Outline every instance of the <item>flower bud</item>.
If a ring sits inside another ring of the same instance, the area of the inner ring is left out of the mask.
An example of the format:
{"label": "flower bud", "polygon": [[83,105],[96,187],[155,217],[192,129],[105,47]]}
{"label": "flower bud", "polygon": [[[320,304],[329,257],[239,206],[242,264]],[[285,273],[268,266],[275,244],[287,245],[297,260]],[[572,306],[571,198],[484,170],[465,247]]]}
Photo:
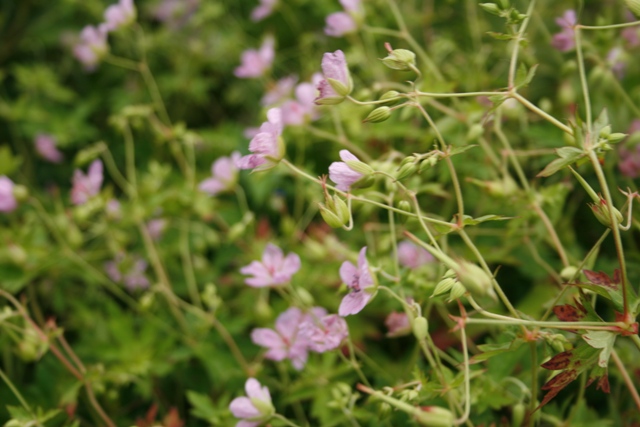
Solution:
{"label": "flower bud", "polygon": [[400,167],[396,174],[396,181],[400,181],[413,175],[418,169],[418,165],[415,163],[408,163]]}
{"label": "flower bud", "polygon": [[466,138],[467,142],[473,141],[477,139],[481,136],[482,136],[484,132],[484,128],[481,124],[477,123],[474,123],[469,129],[467,133]]}
{"label": "flower bud", "polygon": [[404,211],[408,212],[412,212],[412,206],[410,202],[406,200],[400,200],[402,201],[398,202],[398,208]]}
{"label": "flower bud", "polygon": [[495,298],[495,294],[492,285],[492,277],[487,274],[482,268],[475,264],[462,260],[459,264],[456,270],[456,274],[460,282],[472,295],[479,296],[483,296],[488,295]]}
{"label": "flower bud", "polygon": [[450,291],[455,283],[457,282],[455,278],[449,277],[445,277],[437,284],[431,296],[432,297],[438,296],[446,293]]}
{"label": "flower bud", "polygon": [[467,290],[459,281],[455,280],[454,281],[454,282],[450,292],[449,297],[447,301],[450,302],[458,299],[462,297],[467,291]]}
{"label": "flower bud", "polygon": [[627,135],[628,134],[616,132],[618,133],[611,133],[611,134],[607,136],[607,140],[612,143],[616,143],[620,141],[626,137]]}
{"label": "flower bud", "polygon": [[640,17],[640,0],[625,0],[626,5],[629,9],[636,17]]}
{"label": "flower bud", "polygon": [[437,156],[430,156],[421,162],[419,169],[419,173],[421,173],[427,169],[436,165],[438,161],[438,160]]}
{"label": "flower bud", "polygon": [[395,104],[399,99],[399,97],[400,93],[396,91],[392,90],[384,93],[379,99],[381,101],[387,101],[389,105],[390,104]]}
{"label": "flower bud", "polygon": [[560,272],[560,276],[563,280],[568,281],[572,279],[576,274],[578,270],[577,267],[573,266],[567,266]]}
{"label": "flower bud", "polygon": [[412,328],[414,336],[420,341],[424,340],[428,334],[428,322],[426,318],[422,316],[419,316],[414,319],[412,324]]}
{"label": "flower bud", "polygon": [[373,123],[377,123],[385,121],[391,116],[391,112],[390,108],[386,106],[382,106],[375,109],[371,111],[368,115],[363,121],[364,124],[368,122]]}
{"label": "flower bud", "polygon": [[351,92],[353,88],[353,84],[350,76],[349,75],[348,84],[349,85],[345,85],[342,81],[330,78],[326,79],[329,84],[337,94],[343,97],[348,96]]}
{"label": "flower bud", "polygon": [[496,4],[492,3],[480,3],[479,6],[485,11],[494,15],[499,16],[501,15],[501,11],[499,7]]}
{"label": "flower bud", "polygon": [[[600,199],[599,203],[589,204],[594,214],[600,223],[610,228],[612,224],[612,220],[610,211],[607,203],[605,199],[601,198]],[[623,216],[617,208],[613,207],[613,211],[616,219],[619,226],[623,220]]]}
{"label": "flower bud", "polygon": [[526,407],[524,403],[520,402],[513,406],[512,413],[512,421],[511,425],[514,426],[520,426],[523,424],[524,418],[526,414]]}
{"label": "flower bud", "polygon": [[217,294],[217,290],[215,285],[211,283],[205,285],[205,288],[201,295],[202,300],[207,307],[210,311],[215,312],[217,308],[221,305],[222,301]]}
{"label": "flower bud", "polygon": [[423,425],[431,427],[450,427],[454,425],[454,416],[452,412],[446,409],[441,407],[431,406],[422,407],[420,413],[416,415],[417,421]]}
{"label": "flower bud", "polygon": [[319,204],[320,213],[327,224],[334,228],[338,228],[347,224],[350,218],[350,213],[347,205],[341,198],[336,195],[332,197],[325,197],[325,204]]}
{"label": "flower bud", "polygon": [[388,52],[388,56],[382,59],[382,62],[388,67],[395,70],[403,71],[407,71],[415,69],[415,53],[405,49],[395,49]]}
{"label": "flower bud", "polygon": [[22,246],[11,243],[9,243],[6,248],[9,259],[15,264],[20,266],[24,266],[28,258],[27,253]]}
{"label": "flower bud", "polygon": [[13,195],[18,202],[23,202],[27,200],[29,196],[29,192],[28,188],[22,185],[17,184],[13,186],[13,190],[12,191]]}

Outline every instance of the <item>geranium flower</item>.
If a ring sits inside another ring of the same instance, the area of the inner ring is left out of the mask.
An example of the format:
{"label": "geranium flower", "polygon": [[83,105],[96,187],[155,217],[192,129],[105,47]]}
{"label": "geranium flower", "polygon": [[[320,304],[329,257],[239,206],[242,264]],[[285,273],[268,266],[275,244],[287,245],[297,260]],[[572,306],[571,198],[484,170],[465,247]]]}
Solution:
{"label": "geranium flower", "polygon": [[360,250],[357,267],[349,261],[345,261],[340,268],[340,276],[342,280],[348,287],[351,291],[343,298],[338,311],[339,316],[345,316],[355,314],[362,310],[374,295],[366,289],[374,287],[375,283],[370,271],[366,256],[366,246]]}
{"label": "geranium flower", "polygon": [[138,256],[126,257],[123,253],[118,253],[114,259],[104,264],[104,270],[112,281],[123,284],[131,291],[138,289],[144,289],[148,288],[150,283],[145,274],[148,265],[145,260]]}
{"label": "geranium flower", "polygon": [[336,37],[341,37],[346,34],[354,32],[357,28],[357,24],[353,18],[349,13],[343,12],[336,12],[331,14],[326,17],[326,25],[324,29],[325,34],[329,36]]}
{"label": "geranium flower", "polygon": [[274,46],[275,42],[273,37],[266,37],[263,43],[259,50],[251,49],[244,51],[241,55],[241,65],[234,70],[235,77],[244,78],[255,78],[260,77],[271,67],[275,54]]}
{"label": "geranium flower", "polygon": [[177,29],[184,25],[191,17],[195,13],[199,6],[201,0],[163,0],[161,4],[152,12],[156,19],[164,23],[169,27],[173,29]]}
{"label": "geranium flower", "polygon": [[282,119],[282,113],[280,108],[272,108],[267,113],[268,121],[263,123],[260,128],[260,132],[256,134],[250,142],[249,149],[253,154],[248,155],[241,158],[236,161],[236,166],[241,169],[248,169],[265,170],[275,166],[281,160],[284,155],[284,144],[281,138],[283,128]]}
{"label": "geranium flower", "polygon": [[38,154],[46,160],[53,163],[60,163],[63,159],[63,155],[57,148],[55,139],[51,135],[43,134],[38,134],[34,141],[35,147]]}
{"label": "geranium flower", "polygon": [[318,84],[317,88],[319,92],[319,96],[315,99],[315,103],[321,105],[326,105],[337,104],[343,101],[346,96],[352,91],[353,86],[344,54],[340,49],[332,53],[324,53],[321,65],[323,74],[323,78]]}
{"label": "geranium flower", "polygon": [[104,12],[105,23],[104,24],[105,28],[109,33],[122,27],[126,27],[135,21],[136,17],[136,10],[132,0],[121,0],[116,4],[110,5]]}
{"label": "geranium flower", "polygon": [[385,320],[385,326],[387,327],[388,331],[386,335],[388,337],[397,337],[407,335],[411,332],[412,329],[410,321],[406,313],[402,312],[396,312],[394,311],[389,314]]}
{"label": "geranium flower", "polygon": [[80,170],[76,169],[72,180],[73,186],[71,192],[71,202],[76,205],[81,205],[85,203],[92,197],[99,193],[103,180],[103,165],[101,160],[94,160],[91,164],[86,175]]}
{"label": "geranium flower", "polygon": [[267,106],[274,105],[289,97],[292,91],[295,86],[298,79],[296,76],[288,76],[278,80],[266,93],[261,100],[261,104]]}
{"label": "geranium flower", "polygon": [[284,125],[302,125],[309,120],[314,120],[318,118],[317,106],[314,101],[317,95],[317,85],[322,78],[321,75],[316,73],[312,78],[311,84],[306,82],[298,85],[295,90],[296,99],[285,101],[281,107],[282,113],[282,120]]}
{"label": "geranium flower", "polygon": [[363,174],[352,169],[344,162],[351,161],[360,161],[357,157],[347,150],[340,150],[339,154],[343,162],[333,162],[329,167],[329,178],[335,183],[338,190],[345,191],[350,191],[350,187],[365,176]]}
{"label": "geranium flower", "polygon": [[318,353],[322,353],[339,347],[342,342],[348,335],[348,328],[345,320],[339,316],[334,314],[324,316],[318,319],[311,319],[304,321],[300,327],[300,332],[308,344],[309,349]]}
{"label": "geranium flower", "polygon": [[87,70],[94,70],[100,61],[107,53],[109,48],[107,42],[107,31],[104,25],[100,25],[99,27],[89,26],[84,27],[80,34],[80,39],[73,49],[74,56],[84,65]]}
{"label": "geranium flower", "polygon": [[261,21],[273,13],[273,11],[279,0],[260,0],[260,4],[252,10],[251,15],[251,20],[255,22]]}
{"label": "geranium flower", "polygon": [[409,241],[403,241],[398,244],[397,252],[399,263],[403,266],[413,269],[415,269],[423,265],[434,261],[434,257],[427,251],[423,248]]}
{"label": "geranium flower", "polygon": [[556,19],[556,23],[562,28],[561,32],[554,35],[552,41],[552,46],[560,51],[565,52],[572,50],[575,46],[575,26],[577,23],[577,18],[575,10],[566,10],[562,17]]}
{"label": "geranium flower", "polygon": [[0,212],[10,212],[16,209],[18,205],[17,201],[13,192],[14,188],[14,184],[12,180],[5,176],[0,176]]}
{"label": "geranium flower", "polygon": [[253,261],[248,265],[240,269],[240,273],[254,276],[245,279],[246,284],[253,287],[263,287],[280,285],[289,282],[291,278],[300,268],[301,264],[299,256],[294,253],[290,253],[285,257],[282,250],[273,244],[268,244],[265,249],[262,258],[262,262],[258,261]]}
{"label": "geranium flower", "polygon": [[227,191],[233,188],[236,184],[238,171],[236,164],[240,158],[240,152],[234,151],[230,157],[220,157],[212,164],[211,171],[211,177],[206,179],[200,183],[198,188],[202,191],[207,193],[213,196],[221,192]]}
{"label": "geranium flower", "polygon": [[256,427],[269,420],[275,413],[268,387],[262,385],[254,378],[250,378],[246,381],[245,390],[248,397],[238,397],[231,401],[229,408],[235,417],[241,419],[236,425],[236,427]]}
{"label": "geranium flower", "polygon": [[263,328],[256,328],[251,333],[251,338],[254,343],[258,345],[269,349],[265,355],[265,358],[276,361],[280,361],[286,359],[290,359],[294,367],[298,370],[302,369],[306,362],[308,355],[308,343],[304,335],[300,333],[300,325],[304,322],[308,320],[318,319],[326,315],[326,310],[319,307],[313,308],[309,314],[305,314],[299,308],[293,307],[278,315],[275,325],[275,329]]}

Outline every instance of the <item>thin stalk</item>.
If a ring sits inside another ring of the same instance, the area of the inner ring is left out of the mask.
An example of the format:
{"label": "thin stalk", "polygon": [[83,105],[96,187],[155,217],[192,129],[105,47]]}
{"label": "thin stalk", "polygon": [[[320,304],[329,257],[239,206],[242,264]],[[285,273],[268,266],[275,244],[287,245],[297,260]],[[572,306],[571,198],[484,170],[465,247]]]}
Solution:
{"label": "thin stalk", "polygon": [[535,0],[531,0],[528,7],[526,14],[526,18],[523,20],[515,38],[512,42],[514,46],[511,56],[509,69],[508,80],[508,86],[509,90],[515,90],[515,79],[520,43],[523,39],[523,36],[529,23],[529,22],[534,10],[536,1]]}
{"label": "thin stalk", "polygon": [[636,21],[632,22],[628,22],[626,23],[596,26],[576,25],[575,28],[577,28],[585,30],[594,30],[613,29],[626,28],[636,26],[640,26],[640,21]]}
{"label": "thin stalk", "polygon": [[582,90],[585,105],[587,130],[590,135],[592,128],[592,116],[590,98],[588,86],[585,69],[584,59],[582,49],[581,31],[577,26],[574,32],[579,73]]}
{"label": "thin stalk", "polygon": [[22,395],[9,378],[5,375],[4,371],[0,368],[0,377],[18,400],[20,403],[29,414],[37,426],[42,427],[42,425],[37,419],[37,417]]}
{"label": "thin stalk", "polygon": [[514,98],[531,111],[548,121],[557,127],[570,135],[573,135],[573,130],[568,126],[564,124],[559,121],[554,117],[544,111],[516,92],[510,93],[510,97]]}
{"label": "thin stalk", "polygon": [[469,357],[467,345],[467,341],[466,332],[464,327],[460,328],[463,356],[464,382],[465,403],[464,406],[464,411],[462,415],[458,419],[454,420],[454,425],[460,425],[464,423],[468,420],[470,413],[471,402],[470,387],[470,380]]}
{"label": "thin stalk", "polygon": [[639,411],[640,411],[640,396],[637,389],[633,379],[629,375],[627,369],[618,355],[615,349],[612,349],[611,356],[620,374],[623,378],[623,380],[629,391]]}
{"label": "thin stalk", "polygon": [[187,215],[185,215],[182,222],[180,237],[180,249],[184,273],[191,301],[199,308],[202,309],[203,307],[197,285],[193,264],[191,251],[189,243],[189,219]]}

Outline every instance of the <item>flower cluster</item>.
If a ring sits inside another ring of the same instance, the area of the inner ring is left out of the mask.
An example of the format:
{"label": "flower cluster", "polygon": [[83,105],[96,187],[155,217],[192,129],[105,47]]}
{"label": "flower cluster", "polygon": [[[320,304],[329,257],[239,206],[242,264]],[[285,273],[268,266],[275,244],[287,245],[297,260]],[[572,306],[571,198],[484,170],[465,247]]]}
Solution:
{"label": "flower cluster", "polygon": [[282,250],[273,244],[268,244],[265,249],[262,257],[262,261],[254,261],[239,270],[242,274],[254,276],[245,279],[246,284],[253,287],[267,287],[281,285],[289,282],[291,278],[300,268],[301,264],[299,256],[294,253],[290,253],[285,257]]}
{"label": "flower cluster", "polygon": [[131,291],[138,289],[145,289],[149,287],[149,279],[144,275],[148,265],[145,260],[137,256],[126,257],[123,253],[118,253],[114,259],[105,263],[104,268],[106,273],[112,281],[122,284]]}
{"label": "flower cluster", "polygon": [[238,171],[236,164],[240,159],[240,153],[236,151],[232,153],[230,157],[220,157],[211,165],[211,177],[206,179],[199,184],[199,189],[204,192],[214,196],[219,193],[231,190],[235,185],[237,181]]}
{"label": "flower cluster", "polygon": [[92,197],[99,193],[103,180],[103,163],[99,160],[95,160],[89,167],[86,175],[80,170],[76,169],[72,181],[71,200],[73,204],[78,205],[84,204]]}
{"label": "flower cluster", "polygon": [[566,11],[561,17],[556,19],[556,23],[562,28],[561,32],[554,35],[552,41],[552,46],[557,49],[563,52],[569,51],[575,48],[575,26],[577,23],[576,11],[571,9]]}
{"label": "flower cluster", "polygon": [[259,50],[251,49],[244,51],[241,55],[241,65],[237,67],[234,71],[235,76],[241,78],[257,78],[263,76],[271,67],[275,54],[275,41],[272,36],[268,36],[264,40]]}
{"label": "flower cluster", "polygon": [[105,10],[104,15],[105,21],[97,26],[88,25],[84,27],[80,34],[79,40],[73,49],[74,56],[84,65],[86,70],[91,70],[95,69],[104,56],[107,55],[109,48],[107,41],[107,36],[109,32],[113,32],[130,25],[135,22],[137,13],[132,0],[120,0],[117,4],[111,5]]}

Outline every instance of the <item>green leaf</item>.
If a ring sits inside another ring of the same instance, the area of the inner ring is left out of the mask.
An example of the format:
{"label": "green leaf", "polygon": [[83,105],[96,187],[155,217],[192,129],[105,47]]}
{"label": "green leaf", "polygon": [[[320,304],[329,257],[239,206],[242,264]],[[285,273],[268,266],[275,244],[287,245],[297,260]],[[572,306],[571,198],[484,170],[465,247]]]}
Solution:
{"label": "green leaf", "polygon": [[581,337],[592,347],[598,349],[602,349],[599,355],[598,361],[598,365],[603,368],[607,367],[609,358],[618,334],[608,331],[590,331]]}
{"label": "green leaf", "polygon": [[529,85],[535,75],[538,65],[537,63],[528,70],[527,70],[525,65],[521,64],[517,71],[516,75],[515,84],[517,88],[525,87]]}
{"label": "green leaf", "polygon": [[499,40],[510,40],[514,38],[514,35],[495,32],[493,32],[490,31],[486,33],[493,38]]}
{"label": "green leaf", "polygon": [[18,169],[22,162],[22,159],[18,156],[14,156],[11,151],[10,147],[7,145],[3,145],[5,146],[0,147],[0,175],[10,175]]}
{"label": "green leaf", "polygon": [[194,416],[198,418],[203,419],[207,421],[212,422],[218,418],[218,412],[213,404],[210,397],[206,395],[198,393],[194,391],[187,391],[187,398],[190,403],[193,407],[190,412]]}
{"label": "green leaf", "polygon": [[556,152],[560,158],[554,160],[545,167],[536,177],[546,177],[550,176],[554,174],[558,171],[572,164],[577,161],[581,158],[585,156],[584,151],[580,149],[575,147],[568,146],[556,149]]}
{"label": "green leaf", "polygon": [[448,153],[449,156],[457,155],[477,146],[477,144],[470,144],[472,145],[467,145],[459,147],[456,147],[450,150]]}

